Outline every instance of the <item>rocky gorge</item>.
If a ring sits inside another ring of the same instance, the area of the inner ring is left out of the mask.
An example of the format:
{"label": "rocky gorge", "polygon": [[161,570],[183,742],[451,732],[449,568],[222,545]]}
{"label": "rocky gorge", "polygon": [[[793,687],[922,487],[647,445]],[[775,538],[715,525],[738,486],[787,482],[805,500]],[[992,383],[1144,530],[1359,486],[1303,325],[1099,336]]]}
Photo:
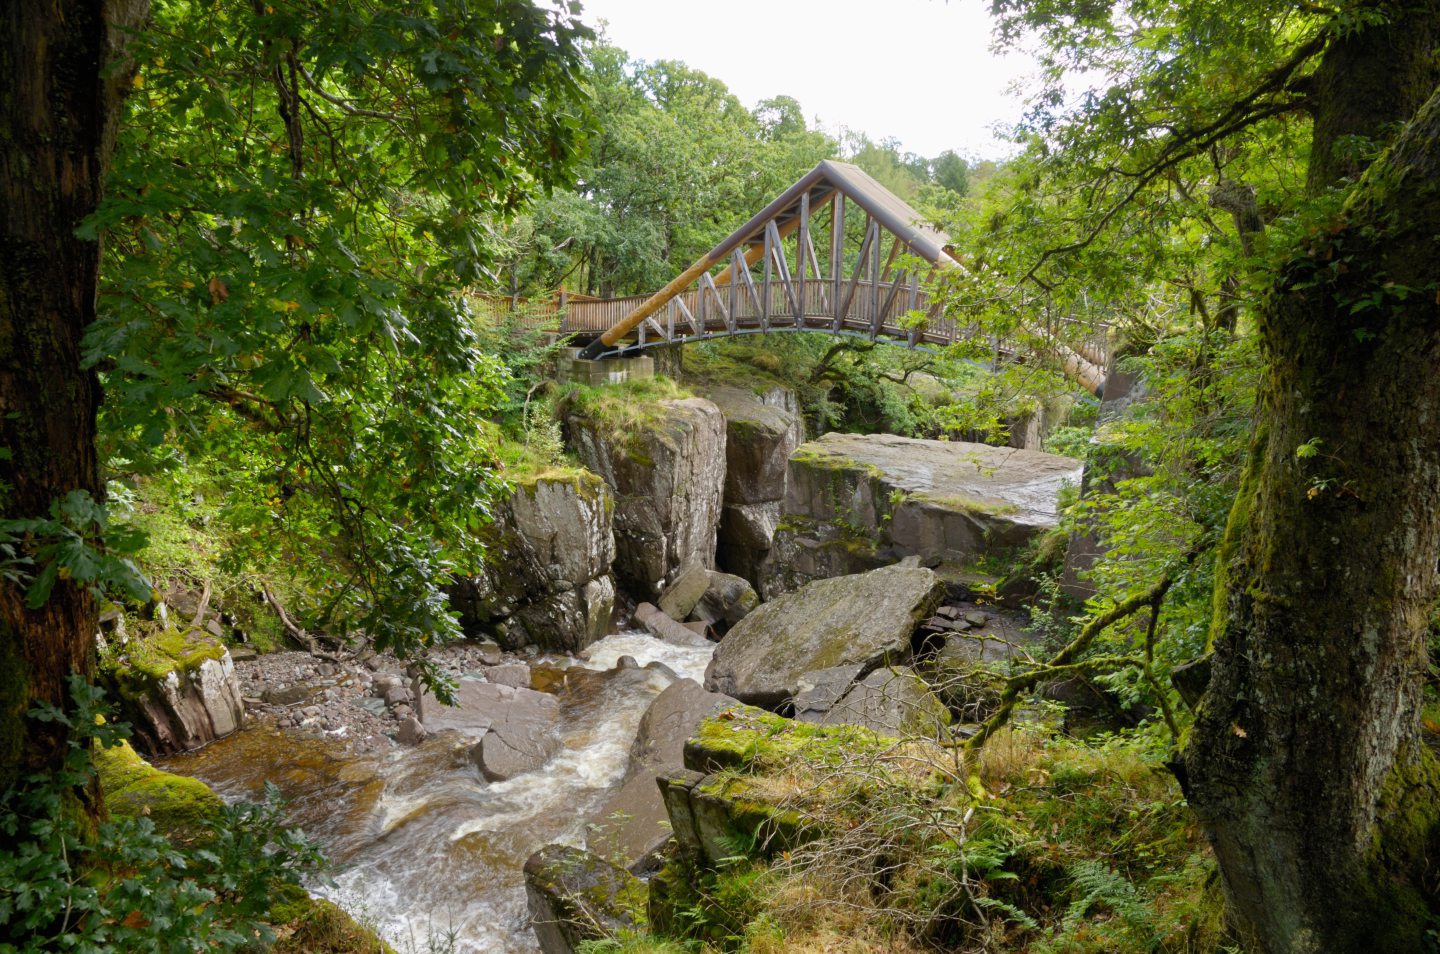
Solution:
{"label": "rocky gorge", "polygon": [[582,939],[574,924],[637,924],[657,896],[646,884],[677,850],[715,854],[725,833],[757,825],[757,802],[708,778],[723,763],[725,743],[709,729],[709,756],[694,746],[705,719],[729,712],[815,727],[854,726],[885,736],[963,739],[992,704],[1008,660],[1034,640],[970,568],[979,557],[1017,550],[1056,523],[1060,488],[1080,480],[1077,461],[1032,451],[877,435],[826,434],[806,444],[799,409],[787,391],[708,387],[701,396],[659,400],[628,430],[594,408],[572,414],[565,428],[579,466],[522,475],[485,534],[493,559],[451,591],[469,640],[431,650],[427,659],[454,685],[453,706],[431,694],[411,664],[374,651],[253,653],[199,627],[181,627],[163,659],[118,647],[115,669],[146,749],[166,770],[202,779],[226,799],[253,798],[272,780],[291,800],[290,818],[318,837],[342,868],[333,888],[317,888],[398,944],[433,932],[452,933],[459,951],[569,951]]}

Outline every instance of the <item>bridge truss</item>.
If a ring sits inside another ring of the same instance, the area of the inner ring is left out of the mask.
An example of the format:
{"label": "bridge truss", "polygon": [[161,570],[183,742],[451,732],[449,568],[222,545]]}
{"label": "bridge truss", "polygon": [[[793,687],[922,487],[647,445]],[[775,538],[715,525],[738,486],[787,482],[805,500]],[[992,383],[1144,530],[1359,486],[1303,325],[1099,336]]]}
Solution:
{"label": "bridge truss", "polygon": [[[787,331],[812,331],[898,341],[911,347],[939,348],[984,334],[977,325],[955,322],[927,292],[928,279],[938,270],[961,267],[951,253],[949,236],[925,222],[918,213],[857,166],[825,160],[653,296],[570,303],[562,328],[588,342],[580,357],[594,359],[652,347],[738,335]],[[1070,375],[1095,390],[1103,376],[1103,336],[1092,341],[1085,356],[1065,347],[1062,362]],[[997,358],[1010,354],[1008,343],[991,338],[988,343]]]}

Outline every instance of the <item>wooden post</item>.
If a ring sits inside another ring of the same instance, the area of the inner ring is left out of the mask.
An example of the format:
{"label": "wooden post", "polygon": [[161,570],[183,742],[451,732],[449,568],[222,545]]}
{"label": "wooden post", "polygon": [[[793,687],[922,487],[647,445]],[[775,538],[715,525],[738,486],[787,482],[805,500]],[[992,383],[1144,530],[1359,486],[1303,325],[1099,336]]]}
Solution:
{"label": "wooden post", "polygon": [[837,192],[833,207],[832,220],[831,273],[833,290],[832,295],[832,306],[833,317],[832,330],[837,331],[841,330],[841,296],[843,281],[843,254],[845,219],[845,194]]}
{"label": "wooden post", "polygon": [[808,191],[800,197],[800,222],[797,240],[796,286],[794,298],[795,318],[795,327],[801,329],[804,325],[806,296],[805,280],[807,265],[805,250],[808,243],[810,206]]}

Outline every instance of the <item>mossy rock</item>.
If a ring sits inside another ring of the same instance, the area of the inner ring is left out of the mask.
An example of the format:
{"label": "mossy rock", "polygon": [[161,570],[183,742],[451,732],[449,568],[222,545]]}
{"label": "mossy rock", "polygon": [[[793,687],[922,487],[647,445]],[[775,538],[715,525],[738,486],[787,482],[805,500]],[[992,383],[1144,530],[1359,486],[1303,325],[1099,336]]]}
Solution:
{"label": "mossy rock", "polygon": [[106,806],[112,815],[123,817],[148,816],[157,830],[174,841],[186,844],[204,840],[222,814],[224,803],[211,789],[198,779],[172,774],[155,768],[139,756],[127,741],[109,748],[98,748],[93,756]]}
{"label": "mossy rock", "polygon": [[532,855],[523,867],[532,926],[544,951],[576,950],[583,941],[612,939],[644,929],[648,922],[646,885],[634,875],[587,851],[565,845],[549,845]]}
{"label": "mossy rock", "polygon": [[219,660],[225,656],[227,649],[223,642],[205,630],[191,627],[171,627],[144,637],[134,639],[115,657],[104,666],[105,671],[112,676],[123,693],[135,698],[167,678],[171,672],[183,675],[198,671],[206,661]]}
{"label": "mossy rock", "polygon": [[887,743],[872,730],[850,725],[822,726],[803,723],[752,706],[737,706],[701,722],[695,734],[684,746],[684,764],[690,770],[707,773],[728,769],[759,771],[781,768],[800,758],[814,765],[840,765],[860,754],[880,752]]}
{"label": "mossy rock", "polygon": [[278,939],[271,949],[272,954],[397,954],[393,948],[331,901],[311,897],[297,886],[290,885],[285,887],[271,909],[270,920]]}

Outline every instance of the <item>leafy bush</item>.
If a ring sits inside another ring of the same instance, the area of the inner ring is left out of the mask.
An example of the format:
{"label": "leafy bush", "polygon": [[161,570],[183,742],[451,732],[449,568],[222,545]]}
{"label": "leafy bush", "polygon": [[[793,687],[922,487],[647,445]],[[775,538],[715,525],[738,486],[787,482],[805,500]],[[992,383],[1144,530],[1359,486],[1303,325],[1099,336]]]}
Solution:
{"label": "leafy bush", "polygon": [[265,805],[221,806],[207,837],[185,847],[173,844],[157,831],[149,817],[110,819],[89,830],[78,801],[96,792],[93,749],[117,747],[124,738],[124,727],[103,722],[99,691],[75,675],[69,684],[75,707],[68,713],[42,703],[30,714],[33,719],[66,727],[71,740],[60,771],[32,775],[0,796],[0,946],[2,954],[54,951],[194,954],[197,949],[235,950],[274,940],[266,921],[273,890],[298,885],[302,875],[318,869],[324,859],[302,834],[282,828],[277,793],[273,788]]}

